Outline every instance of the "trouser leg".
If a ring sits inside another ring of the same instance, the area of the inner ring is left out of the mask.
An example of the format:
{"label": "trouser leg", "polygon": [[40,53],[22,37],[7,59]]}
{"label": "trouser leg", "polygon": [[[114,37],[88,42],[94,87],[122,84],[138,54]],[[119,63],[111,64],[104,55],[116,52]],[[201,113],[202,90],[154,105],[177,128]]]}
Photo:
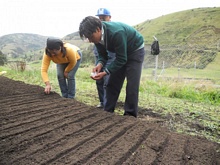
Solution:
{"label": "trouser leg", "polygon": [[81,63],[82,59],[82,54],[80,50],[77,51],[80,57],[80,59],[78,59],[76,64],[73,68],[68,74],[68,96],[66,97],[71,98],[75,98],[76,89],[75,76],[78,69]]}
{"label": "trouser leg", "polygon": [[106,103],[107,98],[106,95],[106,90],[108,83],[110,75],[105,75],[107,76],[104,76],[103,80],[104,78],[104,83],[103,90],[104,88],[103,92],[104,90],[103,95],[104,93],[103,98],[103,105],[107,104]]}
{"label": "trouser leg", "polygon": [[96,85],[98,93],[100,103],[103,104],[104,100],[103,102],[104,94],[104,86],[103,88],[104,84],[104,79],[103,78],[99,80],[96,80]]}
{"label": "trouser leg", "polygon": [[127,80],[126,89],[126,95],[124,107],[125,112],[123,113],[126,115],[131,115],[135,117],[137,117],[138,109],[138,99],[139,89],[140,79],[142,67],[142,63],[134,61],[129,61],[126,65],[126,76]]}
{"label": "trouser leg", "polygon": [[[110,75],[105,75],[107,76],[104,76],[103,80],[104,78],[104,88],[103,86],[104,90],[104,95],[103,100],[104,106],[106,103],[106,99],[107,101],[106,94],[106,90],[108,83]],[[108,51],[108,56],[109,56],[106,64],[105,67],[108,67],[115,59],[115,53],[109,52]]]}
{"label": "trouser leg", "polygon": [[62,96],[63,97],[67,98],[68,96],[68,87],[66,79],[64,76],[64,71],[66,67],[68,64],[57,64],[57,77],[58,81]]}
{"label": "trouser leg", "polygon": [[65,77],[64,74],[65,69],[68,65],[68,63],[62,64],[57,64],[57,76],[61,92],[62,96],[62,97],[69,98],[74,98],[75,96],[75,75],[80,65],[82,58],[82,54],[79,50],[78,53],[79,54],[81,58],[79,59],[74,67],[68,74],[68,78]]}
{"label": "trouser leg", "polygon": [[137,117],[138,111],[138,106],[139,88],[141,75],[142,69],[142,65],[144,58],[145,53],[144,49],[141,49],[131,54],[130,58],[128,58],[128,62],[126,64],[126,76],[127,80],[126,91],[126,95],[124,107],[125,112],[123,113],[126,115],[131,115],[135,117]]}
{"label": "trouser leg", "polygon": [[75,76],[76,73],[80,65],[81,61],[81,59],[79,59],[74,67],[68,74],[68,98],[75,98],[76,89]]}
{"label": "trouser leg", "polygon": [[115,72],[110,75],[107,86],[106,87],[106,104],[104,106],[104,110],[110,112],[114,112],[115,107],[120,93],[121,89],[122,88],[125,77],[125,67],[122,67],[122,68]]}

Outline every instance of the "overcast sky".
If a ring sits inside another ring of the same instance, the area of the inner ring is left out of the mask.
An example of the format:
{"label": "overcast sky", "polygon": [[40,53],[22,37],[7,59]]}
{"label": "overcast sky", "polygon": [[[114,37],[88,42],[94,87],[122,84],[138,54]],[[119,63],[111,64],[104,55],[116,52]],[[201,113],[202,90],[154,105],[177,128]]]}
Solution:
{"label": "overcast sky", "polygon": [[149,19],[153,19],[163,15],[169,14],[175,12],[196,8],[203,7],[220,7],[220,0],[107,0],[38,0],[0,0],[0,37],[4,35],[15,33],[32,33],[46,36],[63,37],[68,34],[78,31],[79,24],[84,17],[91,15],[95,16],[98,8],[103,7],[107,8],[111,11],[112,17],[112,21],[118,21],[126,23],[133,26],[142,22]]}

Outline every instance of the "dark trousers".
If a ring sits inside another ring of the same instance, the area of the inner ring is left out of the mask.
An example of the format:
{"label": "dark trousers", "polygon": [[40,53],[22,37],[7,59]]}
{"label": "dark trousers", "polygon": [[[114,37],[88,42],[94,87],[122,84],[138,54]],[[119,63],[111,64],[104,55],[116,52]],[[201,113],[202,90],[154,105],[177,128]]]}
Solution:
{"label": "dark trousers", "polygon": [[99,80],[96,80],[96,85],[98,93],[100,104],[104,105],[103,104],[104,100],[104,78],[103,78]]}
{"label": "dark trousers", "polygon": [[126,90],[126,96],[125,100],[124,109],[125,110],[124,115],[130,115],[136,117],[137,117],[138,111],[138,100],[139,90],[140,80],[142,68],[142,64],[144,60],[145,51],[144,48],[142,48],[130,54],[128,54],[128,59],[126,64],[121,68],[115,72],[110,74],[109,80],[106,89],[106,99],[107,97],[106,103],[104,107],[104,110],[110,112],[114,112],[115,107],[122,87],[124,82],[125,78],[127,79]]}

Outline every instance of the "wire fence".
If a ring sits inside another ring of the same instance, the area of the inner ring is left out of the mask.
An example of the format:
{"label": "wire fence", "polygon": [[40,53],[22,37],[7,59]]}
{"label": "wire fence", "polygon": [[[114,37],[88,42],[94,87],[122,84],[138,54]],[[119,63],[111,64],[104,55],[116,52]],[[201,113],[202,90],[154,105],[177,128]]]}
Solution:
{"label": "wire fence", "polygon": [[218,55],[220,51],[220,40],[215,44],[209,45],[208,47],[204,45],[197,45],[191,46],[187,45],[183,46],[170,46],[168,47],[164,46],[160,47],[161,53],[155,56],[150,54],[150,45],[145,46],[146,53],[145,60],[143,64],[143,69],[149,71],[144,72],[145,76],[152,79],[156,81],[160,79],[172,79],[185,80],[210,81],[215,85],[220,87],[220,54]]}

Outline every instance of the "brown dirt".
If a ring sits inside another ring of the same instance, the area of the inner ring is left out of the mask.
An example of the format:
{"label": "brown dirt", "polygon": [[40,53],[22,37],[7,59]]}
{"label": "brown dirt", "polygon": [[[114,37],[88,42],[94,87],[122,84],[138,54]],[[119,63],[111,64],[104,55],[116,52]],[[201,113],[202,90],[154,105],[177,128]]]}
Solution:
{"label": "brown dirt", "polygon": [[204,138],[174,133],[163,127],[161,123],[165,119],[160,119],[153,114],[142,120],[141,114],[138,118],[117,115],[109,113],[103,111],[76,101],[72,99],[64,99],[55,93],[48,95],[43,95],[43,88],[38,86],[30,85],[18,81],[14,81],[0,75],[0,165],[30,165],[68,164],[72,165],[77,164],[90,164],[92,165],[101,164],[105,165],[110,164],[120,165],[124,164],[153,165],[215,165],[220,164],[219,144],[208,141]]}

